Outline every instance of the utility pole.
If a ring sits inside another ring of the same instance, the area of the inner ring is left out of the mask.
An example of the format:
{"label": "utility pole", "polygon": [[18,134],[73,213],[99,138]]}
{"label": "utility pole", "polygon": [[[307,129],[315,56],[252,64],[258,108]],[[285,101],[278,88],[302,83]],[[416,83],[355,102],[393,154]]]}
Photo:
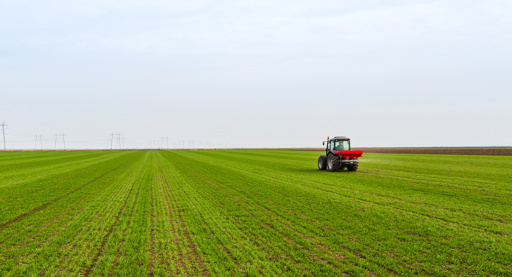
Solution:
{"label": "utility pole", "polygon": [[6,147],[5,134],[5,126],[8,126],[4,123],[6,122],[4,121],[1,126],[2,126],[3,136],[4,151],[6,151]]}
{"label": "utility pole", "polygon": [[55,149],[57,149],[57,141],[58,137],[62,137],[63,144],[63,148],[64,150],[66,149],[65,144],[65,134],[55,134]]}
{"label": "utility pole", "polygon": [[[111,148],[110,148],[112,151],[113,147],[114,136],[118,137],[116,139],[116,148],[120,149],[122,148],[121,144],[122,146],[121,139],[121,135],[120,133],[116,134],[112,133],[111,136]],[[124,144],[124,137],[123,139],[123,146]]]}
{"label": "utility pole", "polygon": [[39,140],[41,151],[42,149],[42,136],[41,134],[37,135],[36,133],[35,138],[35,145],[34,150],[37,150],[38,137],[39,139]]}
{"label": "utility pole", "polygon": [[[169,147],[168,137],[162,137],[162,149],[168,149]],[[163,146],[166,145],[165,147]]]}
{"label": "utility pole", "polygon": [[117,134],[118,138],[117,140],[118,146],[118,148],[121,149],[121,134],[119,133]]}

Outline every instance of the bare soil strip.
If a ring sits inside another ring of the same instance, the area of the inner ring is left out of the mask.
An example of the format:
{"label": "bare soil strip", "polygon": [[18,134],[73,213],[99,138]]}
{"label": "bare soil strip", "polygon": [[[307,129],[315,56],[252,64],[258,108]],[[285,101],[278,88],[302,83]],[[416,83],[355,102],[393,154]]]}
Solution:
{"label": "bare soil strip", "polygon": [[[200,256],[197,251],[195,244],[194,244],[188,231],[184,221],[181,213],[181,209],[177,206],[178,218],[180,223],[186,239],[187,242],[188,240],[188,245],[193,254],[196,263],[200,268],[201,273],[202,272],[203,276],[207,276],[210,274],[208,274],[205,266]],[[160,172],[162,175],[164,183],[168,186],[171,199],[173,203],[177,203],[176,197],[175,196],[172,191],[162,167],[161,163],[159,161]],[[171,171],[171,174],[177,185],[179,183]]]}
{"label": "bare soil strip", "polygon": [[[165,183],[162,170],[160,170],[160,174],[157,175],[159,184],[163,185],[159,187],[159,194],[163,196],[165,206],[164,207],[168,215],[169,219],[169,223],[171,232],[169,234],[176,248],[176,254],[174,259],[170,258],[170,260],[165,257],[165,264],[171,267],[171,263],[173,263],[175,270],[174,275],[180,275],[180,269],[185,273],[187,268],[184,261],[185,259],[183,252],[180,246],[179,240],[180,236],[175,225],[176,223],[174,219],[177,217],[173,207],[176,207],[175,203],[172,203],[172,200],[170,200],[170,194],[169,196],[171,190],[168,184],[169,183]],[[161,259],[164,259],[162,256]]]}
{"label": "bare soil strip", "polygon": [[[366,153],[381,153],[404,154],[438,154],[461,155],[489,155],[512,156],[512,146],[504,146],[502,147],[354,147],[354,150],[362,150]],[[303,151],[324,151],[326,148],[262,148],[260,149],[250,149],[253,150],[280,150]]]}
{"label": "bare soil strip", "polygon": [[357,150],[362,150],[367,153],[385,153],[408,154],[438,154],[461,155],[495,155],[512,156],[512,147],[420,147],[409,147],[379,148],[371,148],[357,148]]}
{"label": "bare soil strip", "polygon": [[154,235],[154,203],[153,188],[153,184],[151,184],[150,188],[151,206],[151,210],[150,215],[151,219],[150,232],[150,257],[148,267],[148,276],[153,276],[153,270],[155,261],[154,240],[155,240]]}

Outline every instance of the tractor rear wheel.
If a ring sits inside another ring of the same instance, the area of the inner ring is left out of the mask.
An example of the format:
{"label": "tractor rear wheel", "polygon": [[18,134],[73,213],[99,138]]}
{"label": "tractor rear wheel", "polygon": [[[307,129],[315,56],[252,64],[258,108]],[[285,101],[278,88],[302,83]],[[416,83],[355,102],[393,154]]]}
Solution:
{"label": "tractor rear wheel", "polygon": [[327,166],[327,156],[323,155],[321,155],[318,160],[318,166],[319,170],[326,170]]}
{"label": "tractor rear wheel", "polygon": [[327,158],[327,166],[329,171],[332,172],[337,172],[340,168],[340,162],[341,164],[339,157],[336,156],[332,154],[329,154]]}
{"label": "tractor rear wheel", "polygon": [[348,171],[353,171],[353,172],[357,171],[358,167],[358,164],[357,163],[349,166],[348,167]]}

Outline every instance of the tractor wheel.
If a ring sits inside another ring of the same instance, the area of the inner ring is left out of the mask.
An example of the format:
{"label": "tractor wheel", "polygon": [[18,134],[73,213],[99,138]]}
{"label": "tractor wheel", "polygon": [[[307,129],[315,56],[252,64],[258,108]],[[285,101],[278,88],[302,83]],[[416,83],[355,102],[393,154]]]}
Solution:
{"label": "tractor wheel", "polygon": [[357,163],[349,166],[348,167],[348,171],[353,171],[353,172],[357,171],[358,167],[358,164]]}
{"label": "tractor wheel", "polygon": [[323,155],[321,155],[318,160],[318,166],[319,170],[326,170],[327,166],[327,156]]}
{"label": "tractor wheel", "polygon": [[339,157],[336,156],[332,154],[328,154],[330,155],[327,158],[327,166],[329,171],[332,172],[337,172],[340,168],[340,161]]}

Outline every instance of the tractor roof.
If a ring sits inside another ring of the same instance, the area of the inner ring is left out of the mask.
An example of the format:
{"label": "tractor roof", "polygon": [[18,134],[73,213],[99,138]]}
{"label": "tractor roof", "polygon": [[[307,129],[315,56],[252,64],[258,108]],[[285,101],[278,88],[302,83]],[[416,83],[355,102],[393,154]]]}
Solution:
{"label": "tractor roof", "polygon": [[350,139],[344,136],[338,136],[331,138],[331,140],[350,140]]}

